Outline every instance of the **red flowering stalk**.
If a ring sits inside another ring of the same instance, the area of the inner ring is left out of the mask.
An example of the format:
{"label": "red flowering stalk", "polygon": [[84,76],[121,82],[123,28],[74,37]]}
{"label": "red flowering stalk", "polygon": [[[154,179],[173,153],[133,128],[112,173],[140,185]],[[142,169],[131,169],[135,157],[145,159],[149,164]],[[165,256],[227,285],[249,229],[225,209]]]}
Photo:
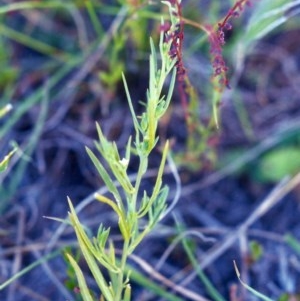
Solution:
{"label": "red flowering stalk", "polygon": [[169,54],[171,58],[177,58],[177,65],[176,63],[178,79],[179,81],[183,81],[186,73],[185,69],[183,65],[182,56],[182,50],[184,34],[183,30],[182,11],[181,4],[181,0],[168,0],[168,1],[172,6],[173,7],[172,11],[172,15],[176,20],[176,24],[174,21],[171,23],[175,24],[175,30],[169,30],[166,34],[165,36],[167,40],[171,40],[171,48]]}
{"label": "red flowering stalk", "polygon": [[176,24],[174,30],[165,30],[165,37],[167,41],[171,40],[171,48],[169,54],[172,59],[176,57],[177,61],[176,65],[177,71],[177,77],[178,85],[177,85],[179,93],[181,104],[182,105],[188,130],[190,133],[194,130],[192,124],[193,124],[192,119],[193,119],[189,111],[189,101],[191,97],[191,92],[193,88],[189,80],[183,61],[183,49],[184,29],[184,25],[185,21],[182,15],[182,9],[181,0],[169,0],[163,2],[169,5],[172,9],[171,18],[172,24]]}
{"label": "red flowering stalk", "polygon": [[212,64],[214,71],[214,77],[220,77],[219,83],[221,86],[229,88],[229,83],[226,76],[228,69],[222,56],[222,47],[225,43],[225,34],[224,32],[232,29],[231,23],[229,22],[231,18],[239,17],[245,6],[251,6],[251,0],[238,0],[232,8],[231,7],[222,22],[218,23],[218,28],[216,33],[213,31],[211,26],[205,26],[209,34],[209,40],[211,47],[212,60]]}
{"label": "red flowering stalk", "polygon": [[[172,59],[176,58],[177,76],[179,93],[181,102],[184,112],[188,133],[188,137],[192,139],[200,133],[202,138],[206,128],[208,132],[206,133],[208,138],[212,134],[212,130],[219,127],[218,120],[219,110],[222,94],[225,88],[230,88],[227,76],[228,68],[223,57],[223,47],[225,43],[225,31],[231,30],[232,26],[229,21],[233,18],[238,17],[244,9],[245,6],[251,4],[250,0],[238,0],[228,12],[222,22],[218,23],[217,29],[211,25],[205,25],[183,18],[182,11],[181,0],[167,0],[163,2],[170,7],[171,17],[171,23],[163,25],[161,29],[165,32],[165,41],[171,43],[169,54]],[[188,24],[196,27],[202,30],[207,34],[210,47],[211,62],[213,69],[211,80],[213,87],[211,98],[212,106],[212,116],[207,126],[205,128],[201,122],[194,107],[198,98],[194,89],[190,82],[185,68],[183,62],[183,54],[184,24]]]}
{"label": "red flowering stalk", "polygon": [[211,25],[204,25],[205,29],[208,36],[210,47],[210,53],[212,57],[212,66],[214,70],[213,77],[217,77],[219,80],[220,87],[218,90],[221,92],[225,86],[229,88],[229,82],[227,78],[227,74],[228,68],[223,57],[222,52],[223,51],[222,47],[224,43],[222,44],[219,37],[220,37],[219,33],[216,33],[214,29]]}
{"label": "red flowering stalk", "polygon": [[214,87],[215,92],[212,99],[213,105],[213,119],[214,124],[218,127],[218,106],[219,106],[223,90],[226,88],[230,88],[229,83],[227,76],[228,67],[227,67],[224,59],[222,53],[225,42],[225,31],[231,30],[233,25],[229,22],[231,18],[239,17],[245,6],[250,6],[251,4],[250,0],[238,0],[235,4],[228,12],[222,22],[218,23],[218,29],[216,30],[210,25],[202,26],[208,35],[210,46],[210,50],[212,65],[214,71],[212,77],[212,83]]}
{"label": "red flowering stalk", "polygon": [[217,31],[220,43],[223,45],[225,43],[224,36],[224,30],[228,30],[232,29],[232,26],[230,22],[228,21],[232,18],[234,18],[239,17],[245,6],[251,6],[251,1],[249,0],[238,0],[232,8],[230,8],[227,14],[222,22],[218,23],[218,31]]}
{"label": "red flowering stalk", "polygon": [[[212,65],[214,71],[212,77],[212,81],[214,88],[218,95],[214,97],[214,111],[215,111],[224,88],[230,88],[227,76],[228,67],[227,67],[222,53],[223,49],[222,48],[225,43],[225,34],[224,32],[232,29],[231,23],[229,22],[231,18],[239,17],[245,6],[251,6],[251,0],[238,0],[228,12],[222,22],[218,23],[218,29],[216,30],[210,25],[204,25],[198,24],[190,20],[185,19],[182,15],[181,0],[166,0],[165,3],[172,7],[172,14],[171,18],[176,18],[172,20],[172,24],[176,24],[176,30],[169,30],[165,28],[167,40],[172,40],[172,46],[170,51],[170,55],[172,58],[177,57],[177,72],[179,85],[178,85],[181,102],[185,112],[187,123],[189,119],[188,112],[188,103],[190,87],[191,85],[184,67],[182,56],[182,49],[184,34],[183,30],[185,23],[195,26],[205,31],[208,36]],[[214,116],[215,121],[217,120],[215,113]],[[169,31],[172,34],[168,34]]]}

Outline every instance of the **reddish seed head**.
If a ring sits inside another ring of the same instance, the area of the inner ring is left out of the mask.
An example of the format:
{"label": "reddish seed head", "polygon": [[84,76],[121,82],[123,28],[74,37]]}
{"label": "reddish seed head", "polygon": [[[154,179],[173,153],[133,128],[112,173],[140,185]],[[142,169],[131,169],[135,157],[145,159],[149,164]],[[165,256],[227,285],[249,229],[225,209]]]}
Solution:
{"label": "reddish seed head", "polygon": [[161,33],[162,32],[166,32],[169,31],[169,30],[171,26],[172,25],[168,22],[161,24],[159,29]]}
{"label": "reddish seed head", "polygon": [[227,16],[231,16],[233,14],[234,10],[233,8],[230,8],[227,14]]}
{"label": "reddish seed head", "polygon": [[217,24],[219,25],[219,29],[226,29],[225,27],[228,22],[228,20],[232,18],[239,17],[245,6],[251,6],[251,0],[238,0],[232,8],[230,8],[222,23],[221,24]]}
{"label": "reddish seed head", "polygon": [[[170,52],[169,50],[169,55],[172,59],[177,58],[177,65],[176,63],[177,68],[178,80],[182,80],[183,82],[183,77],[185,76],[185,72],[182,61],[182,45],[184,37],[183,31],[183,27],[184,23],[182,20],[182,16],[181,5],[179,0],[169,0],[169,3],[176,9],[172,13],[176,18],[178,20],[177,24],[174,25],[174,28],[170,28],[165,31],[166,32],[165,37],[165,42],[170,43],[171,43]],[[172,31],[171,33],[169,32]]]}
{"label": "reddish seed head", "polygon": [[225,43],[225,35],[223,29],[219,29],[217,32],[217,38],[220,44],[220,45],[224,45]]}
{"label": "reddish seed head", "polygon": [[222,72],[222,68],[218,67],[215,69],[215,72],[214,76],[217,76],[221,74]]}
{"label": "reddish seed head", "polygon": [[227,30],[231,30],[232,29],[232,25],[228,22],[227,21],[224,25],[224,28]]}
{"label": "reddish seed head", "polygon": [[230,88],[228,80],[226,76],[228,69],[222,55],[222,47],[225,43],[225,37],[224,30],[232,30],[232,25],[229,21],[230,19],[235,17],[239,17],[245,6],[245,5],[250,6],[251,4],[251,0],[238,0],[232,8],[230,8],[227,14],[222,22],[218,23],[218,28],[216,32],[212,30],[212,26],[206,26],[207,31],[208,29],[209,34],[210,52],[212,56],[212,66],[214,70],[214,77],[219,77],[219,84],[224,87]]}

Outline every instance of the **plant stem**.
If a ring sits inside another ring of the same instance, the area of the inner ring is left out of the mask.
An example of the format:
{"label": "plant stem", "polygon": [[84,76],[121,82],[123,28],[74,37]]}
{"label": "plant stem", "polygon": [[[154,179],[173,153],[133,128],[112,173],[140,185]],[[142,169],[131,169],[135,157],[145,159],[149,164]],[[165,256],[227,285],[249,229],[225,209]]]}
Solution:
{"label": "plant stem", "polygon": [[135,184],[135,191],[132,197],[131,201],[132,205],[132,209],[136,212],[136,205],[138,194],[139,192],[142,179],[143,176],[147,168],[148,163],[148,159],[146,156],[142,155],[140,155],[139,158],[140,158],[140,162],[138,171]]}
{"label": "plant stem", "polygon": [[120,301],[122,300],[122,296],[124,285],[124,277],[126,266],[127,259],[129,254],[128,255],[129,245],[129,241],[125,240],[123,246],[122,254],[121,258],[120,267],[120,272],[118,275],[117,286],[116,290],[115,301]]}

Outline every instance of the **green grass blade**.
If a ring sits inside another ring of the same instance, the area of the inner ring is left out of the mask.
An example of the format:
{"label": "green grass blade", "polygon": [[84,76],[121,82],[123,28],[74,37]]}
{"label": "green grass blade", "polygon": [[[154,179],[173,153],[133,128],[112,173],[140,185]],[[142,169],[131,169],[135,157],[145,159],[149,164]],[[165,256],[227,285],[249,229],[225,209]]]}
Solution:
{"label": "green grass blade", "polygon": [[246,32],[243,32],[243,35],[241,37],[241,45],[242,43],[246,50],[252,42],[262,38],[279,26],[284,23],[289,19],[287,12],[295,8],[300,4],[299,0],[290,1],[282,0],[265,0],[263,1],[259,1],[255,6],[251,17],[248,24],[248,28]]}
{"label": "green grass blade", "polygon": [[[188,240],[184,237],[183,236],[182,243],[182,244],[187,255],[200,280],[204,285],[207,291],[207,292],[213,300],[218,301],[225,301],[225,300],[220,294],[205,274],[203,270],[201,268],[198,262],[196,257],[195,257],[191,248],[189,244],[188,245]],[[176,221],[177,227],[177,229],[182,233],[182,229]]]}
{"label": "green grass blade", "polygon": [[84,2],[91,20],[93,26],[99,38],[100,37],[104,34],[104,31],[97,15],[95,9],[93,2],[91,0],[88,0],[84,1]]}
{"label": "green grass blade", "polygon": [[15,281],[24,275],[29,272],[33,269],[37,267],[43,263],[59,255],[60,255],[60,251],[55,251],[55,252],[48,254],[44,256],[38,260],[31,264],[27,266],[23,269],[17,273],[13,275],[14,276],[10,278],[0,285],[0,291],[2,290]]}
{"label": "green grass blade", "polygon": [[32,49],[45,55],[50,56],[63,62],[69,60],[70,56],[71,55],[64,54],[61,50],[56,48],[41,41],[35,39],[24,33],[22,33],[0,23],[0,34],[4,36],[28,47]]}
{"label": "green grass blade", "polygon": [[265,301],[276,301],[272,299],[257,291],[251,287],[241,280],[240,274],[235,261],[234,262],[234,267],[238,278],[241,284],[248,290],[257,297]]}
{"label": "green grass blade", "polygon": [[167,301],[183,301],[185,300],[171,293],[166,291],[166,289],[160,286],[153,281],[148,277],[145,276],[132,267],[126,267],[128,268],[126,269],[130,271],[130,276],[131,280],[135,282],[144,287],[147,291],[151,291],[156,295],[163,298]]}
{"label": "green grass blade", "polygon": [[71,6],[71,8],[73,4],[69,3],[66,1],[57,1],[51,0],[49,1],[43,1],[39,2],[35,1],[24,1],[7,4],[0,7],[0,14],[5,14],[13,11],[22,10],[28,10],[40,8],[66,8],[66,6]]}

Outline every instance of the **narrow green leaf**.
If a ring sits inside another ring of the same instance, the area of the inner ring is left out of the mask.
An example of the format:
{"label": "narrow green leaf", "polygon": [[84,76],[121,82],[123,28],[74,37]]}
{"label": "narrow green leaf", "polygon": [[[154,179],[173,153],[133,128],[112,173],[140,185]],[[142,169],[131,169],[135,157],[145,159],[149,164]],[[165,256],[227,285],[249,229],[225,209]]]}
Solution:
{"label": "narrow green leaf", "polygon": [[104,136],[100,126],[99,123],[96,123],[96,127],[98,135],[99,140],[99,144],[98,142],[95,142],[95,144],[97,148],[103,157],[108,161],[110,156],[111,156],[114,154],[111,152],[113,148],[112,143],[107,140],[105,136]]}
{"label": "narrow green leaf", "polygon": [[109,248],[108,255],[112,264],[115,265],[116,265],[115,250],[112,240],[110,240],[109,244]]}
{"label": "narrow green leaf", "polygon": [[156,199],[152,207],[153,207],[153,215],[150,220],[150,217],[149,219],[149,224],[151,228],[152,229],[156,224],[166,208],[166,202],[169,192],[169,188],[167,185],[160,190],[159,194]]}
{"label": "narrow green leaf", "polygon": [[171,79],[169,87],[168,94],[166,100],[165,108],[167,109],[169,106],[174,90],[176,79],[176,77],[177,71],[175,67],[173,70]]}
{"label": "narrow green leaf", "polygon": [[124,75],[122,72],[122,77],[125,90],[126,95],[132,117],[134,125],[134,126],[136,133],[136,142],[139,143],[139,131],[141,131],[141,129],[134,110],[132,100],[129,91],[128,86]]}
{"label": "narrow green leaf", "polygon": [[86,146],[86,150],[89,156],[96,168],[101,177],[109,191],[112,193],[117,200],[121,200],[121,197],[113,181],[101,163],[91,150],[87,147]]}
{"label": "narrow green leaf", "polygon": [[107,300],[108,301],[114,301],[113,297],[99,267],[92,254],[92,249],[94,248],[90,242],[81,225],[78,218],[74,208],[70,199],[68,197],[69,208],[70,206],[70,211],[69,215],[75,231],[79,245],[83,255],[96,282],[102,293]]}
{"label": "narrow green leaf", "polygon": [[141,199],[141,203],[138,213],[138,218],[140,218],[144,216],[147,212],[149,200],[149,198],[146,191],[144,191],[142,201]]}
{"label": "narrow green leaf", "polygon": [[104,203],[109,205],[117,214],[119,218],[119,224],[121,232],[123,235],[124,240],[127,241],[130,239],[130,233],[126,220],[126,218],[123,211],[121,210],[120,209],[113,201],[106,197],[97,193],[96,192],[95,197],[96,199]]}
{"label": "narrow green leaf", "polygon": [[106,229],[104,228],[102,224],[101,224],[99,228],[98,229],[97,238],[97,242],[101,249],[104,249],[106,245],[107,240],[110,232],[110,228]]}
{"label": "narrow green leaf", "polygon": [[154,202],[153,201],[152,198],[156,198],[160,190],[162,183],[162,178],[164,170],[166,160],[168,151],[169,149],[169,141],[167,140],[164,147],[162,158],[159,168],[155,185],[153,189],[152,195],[150,199],[150,203]]}
{"label": "narrow green leaf", "polygon": [[[156,74],[157,70],[158,70],[157,65],[157,60],[158,62],[157,55],[154,43],[152,38],[150,36],[150,51],[152,55],[152,65],[154,73],[152,74]],[[151,62],[150,63],[151,65]]]}
{"label": "narrow green leaf", "polygon": [[83,274],[80,268],[77,263],[74,259],[70,254],[66,254],[67,257],[75,272],[78,282],[79,287],[80,289],[80,293],[84,301],[93,301],[93,299],[90,293],[88,288]]}
{"label": "narrow green leaf", "polygon": [[[167,46],[167,45],[168,44],[164,43],[164,35],[165,35],[163,31],[161,31],[160,34],[159,45],[159,49],[160,55],[163,59],[165,56],[164,54],[167,52],[165,51]],[[164,20],[165,19],[161,18],[161,25],[162,27],[165,23],[164,24]],[[167,50],[168,52],[169,50],[169,49]]]}
{"label": "narrow green leaf", "polygon": [[123,301],[130,301],[131,299],[131,288],[130,284],[127,284],[125,288],[124,297],[123,296]]}
{"label": "narrow green leaf", "polygon": [[130,136],[127,143],[125,157],[128,162],[129,165],[131,154],[131,145],[132,137]]}

